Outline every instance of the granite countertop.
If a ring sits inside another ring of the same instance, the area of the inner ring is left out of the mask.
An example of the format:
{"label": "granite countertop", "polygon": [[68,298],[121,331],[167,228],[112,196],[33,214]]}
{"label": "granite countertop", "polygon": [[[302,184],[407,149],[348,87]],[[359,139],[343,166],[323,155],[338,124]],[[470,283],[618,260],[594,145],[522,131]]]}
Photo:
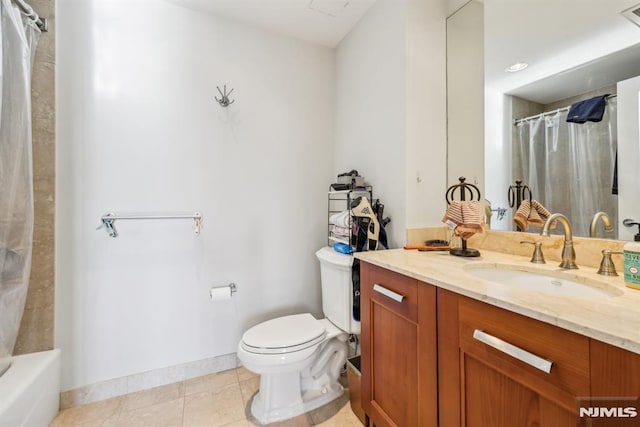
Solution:
{"label": "granite countertop", "polygon": [[[622,276],[612,277],[597,275],[597,268],[581,266],[578,270],[561,270],[557,262],[549,261],[545,264],[533,264],[525,257],[486,250],[481,250],[481,257],[467,258],[453,256],[446,252],[422,252],[414,250],[393,249],[389,250],[355,253],[356,258],[462,295],[527,316],[630,351],[640,354],[640,291],[626,287]],[[560,278],[568,275],[590,287],[605,290],[601,295],[561,296],[495,283],[478,277],[470,272],[470,268],[491,267],[491,264],[517,270],[531,269]]]}

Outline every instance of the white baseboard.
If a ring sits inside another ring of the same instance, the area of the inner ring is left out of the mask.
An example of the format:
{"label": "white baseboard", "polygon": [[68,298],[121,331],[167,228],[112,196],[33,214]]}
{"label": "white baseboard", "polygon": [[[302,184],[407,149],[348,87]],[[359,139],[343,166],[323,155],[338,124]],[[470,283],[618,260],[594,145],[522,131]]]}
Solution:
{"label": "white baseboard", "polygon": [[229,354],[187,363],[135,374],[89,385],[62,392],[60,396],[60,410],[140,391],[193,378],[236,368],[240,365],[235,353]]}

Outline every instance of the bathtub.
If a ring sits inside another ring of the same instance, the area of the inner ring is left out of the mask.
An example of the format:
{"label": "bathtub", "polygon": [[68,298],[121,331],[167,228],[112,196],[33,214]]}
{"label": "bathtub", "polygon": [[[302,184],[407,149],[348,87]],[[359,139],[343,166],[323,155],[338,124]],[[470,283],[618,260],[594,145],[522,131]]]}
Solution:
{"label": "bathtub", "polygon": [[60,349],[52,350],[0,359],[0,366],[5,362],[10,362],[11,366],[0,378],[0,426],[23,427],[39,427],[48,426],[58,412],[59,406],[60,382]]}

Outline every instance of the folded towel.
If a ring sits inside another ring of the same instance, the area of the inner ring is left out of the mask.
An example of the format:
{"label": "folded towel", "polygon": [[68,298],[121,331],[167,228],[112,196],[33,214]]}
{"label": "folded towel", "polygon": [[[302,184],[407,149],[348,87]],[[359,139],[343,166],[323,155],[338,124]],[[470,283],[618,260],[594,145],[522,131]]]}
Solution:
{"label": "folded towel", "polygon": [[[528,201],[530,200],[523,200],[521,204],[513,218],[513,220],[519,228],[520,230],[525,231],[531,226],[538,227],[542,227],[545,223],[551,214],[543,205],[536,200]],[[556,226],[556,222],[555,221],[550,225],[553,230]]]}
{"label": "folded towel", "polygon": [[602,120],[606,105],[606,98],[609,94],[598,96],[586,100],[575,103],[571,106],[567,116],[566,122],[579,123],[585,123],[586,121],[599,122]]}
{"label": "folded towel", "polygon": [[[538,203],[538,205],[544,209],[544,207],[537,202],[532,200],[531,204],[531,208],[528,219],[527,220],[529,226],[543,226],[546,219],[543,219],[541,215],[536,208],[536,203]],[[547,216],[545,218],[549,216],[547,214]]]}
{"label": "folded towel", "polygon": [[[542,227],[546,222],[551,215],[551,212],[547,209],[540,203],[536,200],[531,201],[531,207],[532,207],[531,211],[536,213],[536,219],[530,215],[529,222],[531,226]],[[551,229],[554,229],[558,223],[555,220],[550,226]]]}
{"label": "folded towel", "polygon": [[525,231],[527,230],[529,225],[528,222],[532,209],[531,203],[528,199],[521,202],[521,203],[513,218],[513,220],[516,224],[520,230]]}
{"label": "folded towel", "polygon": [[454,233],[464,239],[472,237],[475,233],[483,233],[484,217],[481,213],[480,205],[478,201],[452,201],[448,207],[442,221],[454,229]]}
{"label": "folded towel", "polygon": [[329,217],[329,223],[337,226],[344,227],[349,227],[350,214],[350,210],[346,210],[339,213],[334,214]]}
{"label": "folded towel", "polygon": [[463,223],[459,227],[462,232],[470,232],[473,234],[483,231],[484,217],[481,213],[481,209],[480,205],[478,201],[469,201],[467,202],[461,202],[462,207],[463,219]]}
{"label": "folded towel", "polygon": [[338,237],[349,237],[351,232],[350,228],[336,225],[332,225],[331,230],[332,235]]}
{"label": "folded towel", "polygon": [[456,201],[454,200],[448,205],[447,210],[443,218],[442,217],[442,222],[448,225],[455,230],[456,227],[464,222],[461,203],[460,201]]}

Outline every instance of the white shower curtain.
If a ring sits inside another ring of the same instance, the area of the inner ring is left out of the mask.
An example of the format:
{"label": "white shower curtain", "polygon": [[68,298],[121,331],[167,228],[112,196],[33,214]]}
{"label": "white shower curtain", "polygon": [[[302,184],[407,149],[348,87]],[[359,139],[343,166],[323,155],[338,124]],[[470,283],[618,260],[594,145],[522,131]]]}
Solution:
{"label": "white shower curtain", "polygon": [[0,0],[0,32],[1,44],[0,95],[0,358],[12,354],[24,309],[29,280],[32,248],[33,220],[32,136],[31,125],[31,71],[39,30],[28,18],[23,18],[18,8],[8,0]]}
{"label": "white shower curtain", "polygon": [[617,144],[617,105],[616,98],[609,98],[602,122],[587,122],[583,124],[566,123],[567,110],[551,115],[520,122],[517,126],[518,137],[513,146],[513,180],[520,179],[530,187],[533,196],[551,211],[563,213],[570,219],[574,234],[580,236],[589,236],[590,223],[595,213],[603,211],[609,215],[615,228],[614,232],[604,235],[599,233],[598,237],[617,238],[617,221],[618,211],[617,196],[612,194],[613,179]]}

